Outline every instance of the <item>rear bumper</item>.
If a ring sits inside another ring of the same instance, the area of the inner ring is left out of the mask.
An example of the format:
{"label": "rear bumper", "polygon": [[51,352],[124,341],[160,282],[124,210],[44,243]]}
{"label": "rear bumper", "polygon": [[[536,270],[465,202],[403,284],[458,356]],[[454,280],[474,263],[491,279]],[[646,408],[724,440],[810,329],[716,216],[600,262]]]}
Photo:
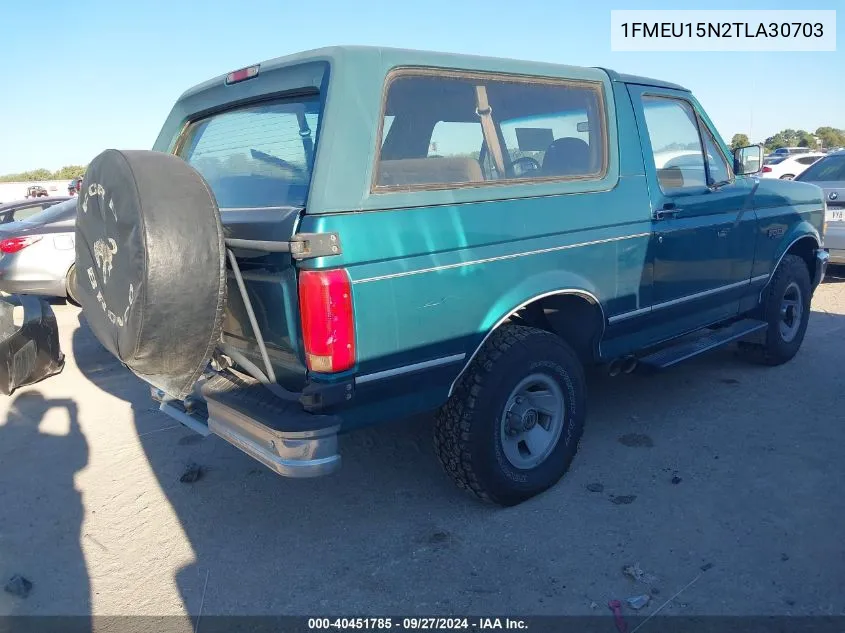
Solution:
{"label": "rear bumper", "polygon": [[842,250],[830,248],[829,250],[830,258],[829,263],[832,264],[841,265],[845,264],[845,249]]}
{"label": "rear bumper", "polygon": [[66,297],[67,295],[65,284],[65,279],[31,280],[16,280],[3,278],[3,274],[0,270],[0,290],[12,294],[21,294],[45,296],[58,297]]}
{"label": "rear bumper", "polygon": [[340,419],[335,416],[314,414],[305,410],[299,400],[299,395],[284,391],[274,384],[272,394],[268,387],[250,379],[245,379],[230,373],[208,373],[197,385],[193,395],[184,401],[169,400],[163,392],[153,389],[153,398],[161,403],[160,410],[193,430],[205,435],[212,433],[220,437],[280,475],[295,478],[308,478],[326,475],[336,471],[341,465],[337,436],[340,429]]}

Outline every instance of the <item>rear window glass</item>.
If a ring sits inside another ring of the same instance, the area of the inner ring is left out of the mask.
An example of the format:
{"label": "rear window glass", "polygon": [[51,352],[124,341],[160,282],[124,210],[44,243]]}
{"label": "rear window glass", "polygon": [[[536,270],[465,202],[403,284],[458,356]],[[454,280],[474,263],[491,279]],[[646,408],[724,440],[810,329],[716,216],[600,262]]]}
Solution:
{"label": "rear window glass", "polygon": [[385,106],[380,155],[376,167],[375,190],[439,189],[481,185],[511,180],[570,179],[598,179],[604,176],[608,152],[602,87],[599,82],[498,77],[480,74],[431,71],[399,71],[389,81]]}
{"label": "rear window glass", "polygon": [[812,182],[845,181],[845,154],[841,155],[829,156],[816,162],[805,170],[796,180]]}
{"label": "rear window glass", "polygon": [[313,167],[313,160],[320,117],[320,100],[318,95],[289,100],[270,102],[243,107],[213,115],[190,125],[177,154],[199,171],[208,182],[221,208],[243,208],[305,205]]}
{"label": "rear window glass", "polygon": [[77,198],[72,198],[68,200],[51,206],[44,210],[25,219],[24,222],[32,224],[33,223],[39,224],[57,222],[73,218],[76,216],[77,202]]}

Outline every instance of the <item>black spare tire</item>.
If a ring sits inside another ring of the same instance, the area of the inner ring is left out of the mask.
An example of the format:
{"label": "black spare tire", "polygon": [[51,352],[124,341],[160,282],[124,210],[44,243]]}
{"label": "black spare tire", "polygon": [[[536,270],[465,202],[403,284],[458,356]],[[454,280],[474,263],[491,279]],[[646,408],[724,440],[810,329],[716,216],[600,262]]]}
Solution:
{"label": "black spare tire", "polygon": [[89,324],[97,339],[136,375],[175,398],[185,398],[206,367],[221,333],[226,290],[225,246],[219,210],[212,192],[200,174],[179,157],[159,152],[105,150],[89,164],[79,196],[76,229],[77,296]]}

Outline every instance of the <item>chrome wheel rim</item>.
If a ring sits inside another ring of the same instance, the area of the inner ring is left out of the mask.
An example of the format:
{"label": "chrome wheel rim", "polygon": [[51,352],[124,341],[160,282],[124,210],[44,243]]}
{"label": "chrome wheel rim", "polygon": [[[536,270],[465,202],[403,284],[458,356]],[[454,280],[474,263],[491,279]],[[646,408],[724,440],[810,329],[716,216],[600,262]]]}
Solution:
{"label": "chrome wheel rim", "polygon": [[563,428],[565,416],[565,400],[561,388],[551,377],[540,373],[528,375],[513,389],[506,403],[500,424],[502,450],[508,462],[517,469],[526,470],[534,468],[547,459],[557,444]]}
{"label": "chrome wheel rim", "polygon": [[799,331],[803,315],[803,303],[800,289],[796,282],[792,282],[786,287],[781,300],[780,310],[779,331],[780,335],[783,341],[788,343],[794,340]]}

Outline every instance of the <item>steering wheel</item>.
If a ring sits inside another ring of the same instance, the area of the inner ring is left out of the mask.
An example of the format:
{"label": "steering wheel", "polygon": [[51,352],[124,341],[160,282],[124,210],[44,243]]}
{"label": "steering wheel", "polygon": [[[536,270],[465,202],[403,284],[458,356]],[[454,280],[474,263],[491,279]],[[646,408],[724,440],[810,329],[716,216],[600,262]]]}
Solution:
{"label": "steering wheel", "polygon": [[524,156],[514,160],[510,164],[511,169],[513,172],[515,177],[521,177],[541,169],[540,162],[531,157]]}

